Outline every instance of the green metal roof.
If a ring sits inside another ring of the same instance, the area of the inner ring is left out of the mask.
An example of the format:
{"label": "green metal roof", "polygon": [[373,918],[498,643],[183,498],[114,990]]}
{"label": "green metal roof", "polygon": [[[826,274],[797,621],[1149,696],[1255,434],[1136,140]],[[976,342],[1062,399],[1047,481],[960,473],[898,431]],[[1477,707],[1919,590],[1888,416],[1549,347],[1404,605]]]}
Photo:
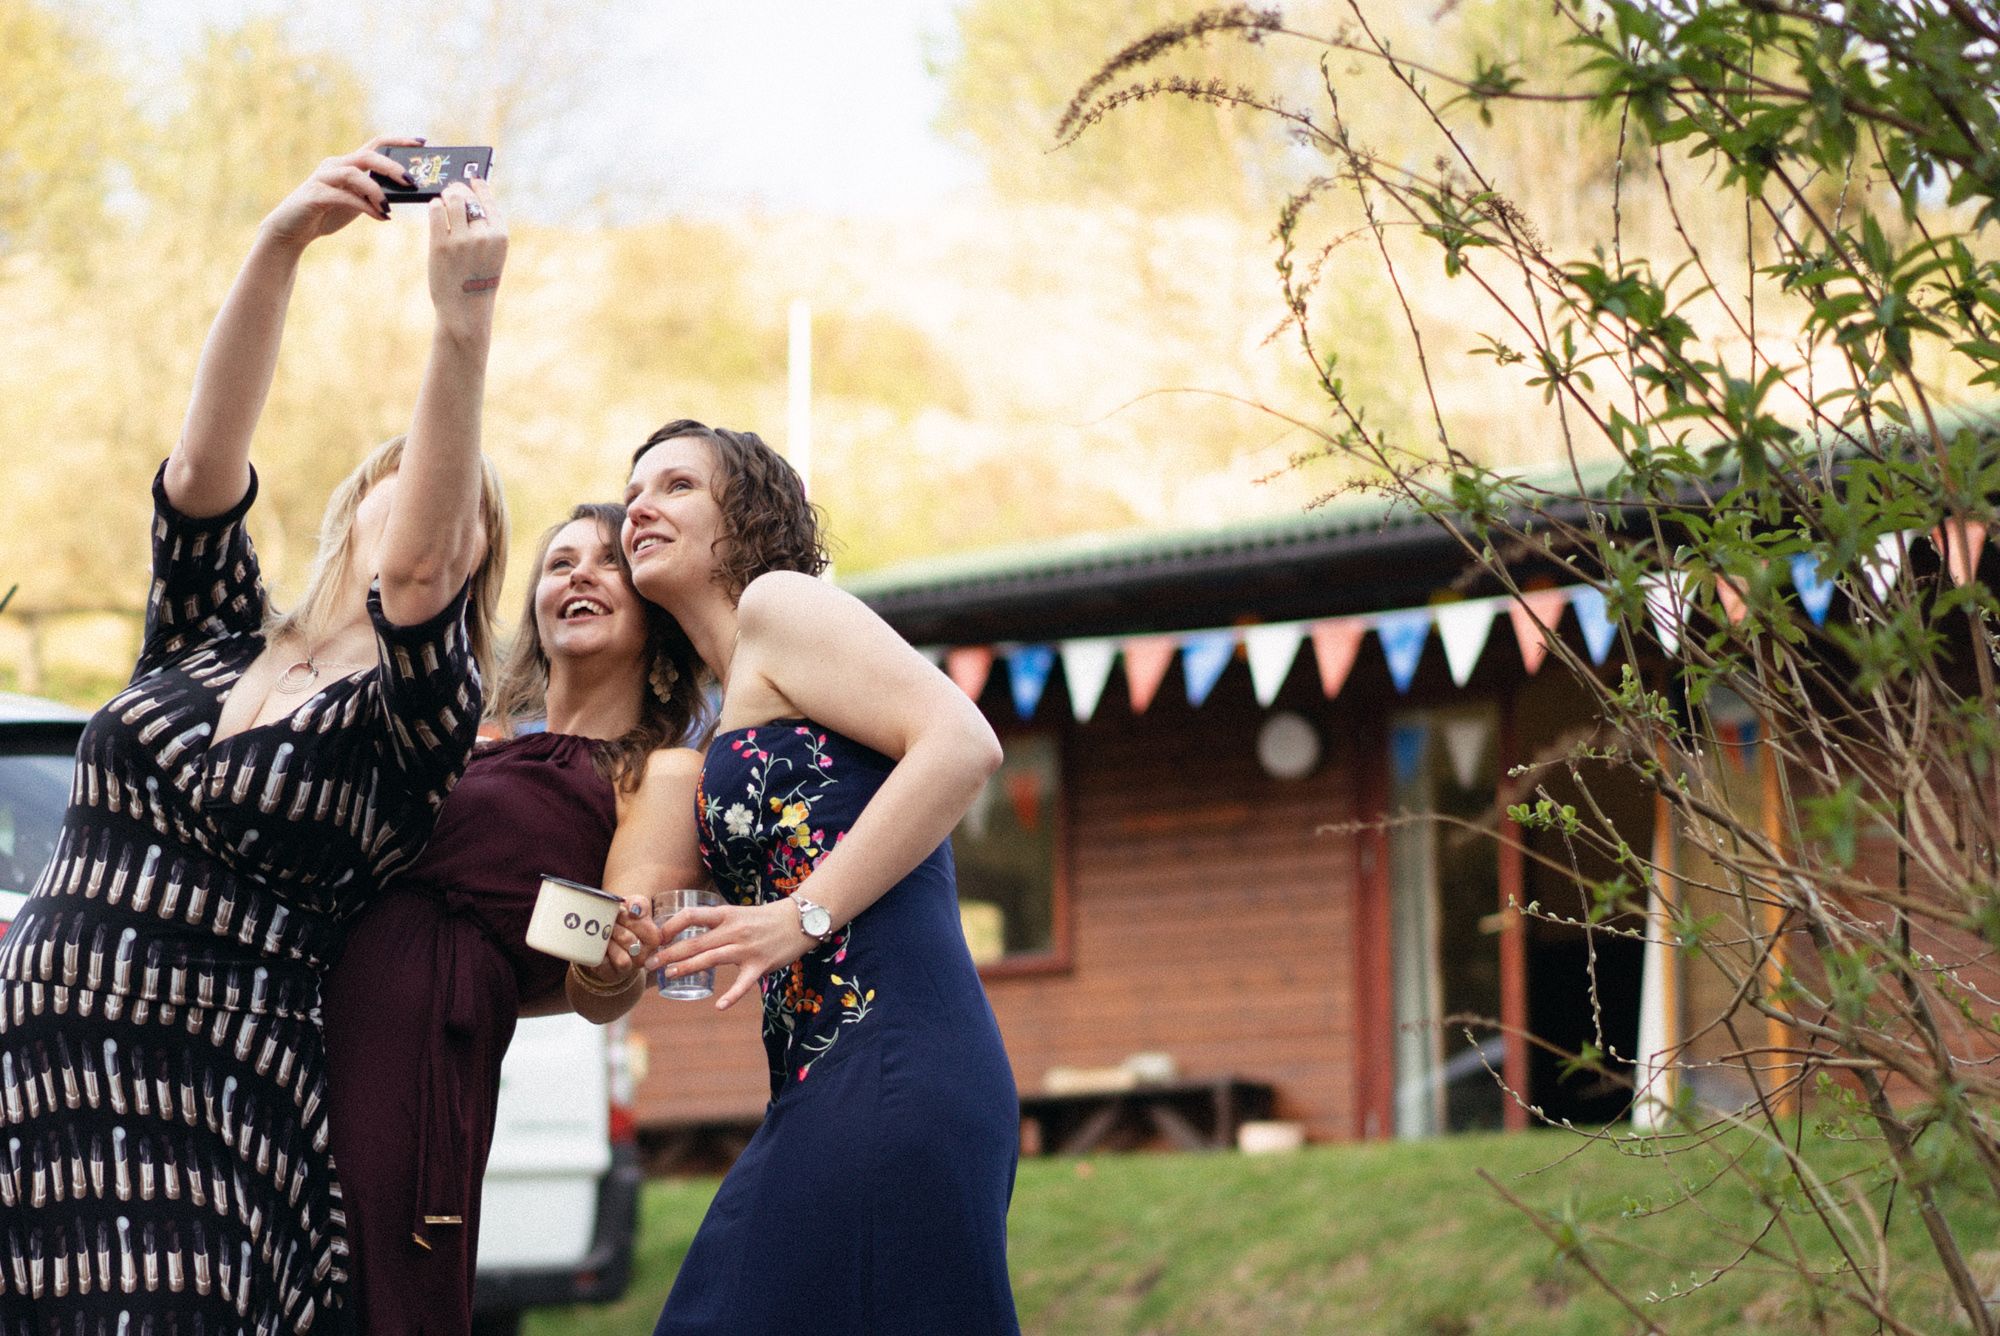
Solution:
{"label": "green metal roof", "polygon": [[1305,512],[1248,520],[1211,528],[1077,535],[1049,541],[975,550],[913,561],[840,580],[842,587],[865,601],[891,600],[923,591],[936,592],[1035,582],[1053,577],[1195,562],[1227,554],[1247,554],[1318,545],[1330,538],[1429,523],[1406,504],[1390,498],[1360,495],[1337,498]]}

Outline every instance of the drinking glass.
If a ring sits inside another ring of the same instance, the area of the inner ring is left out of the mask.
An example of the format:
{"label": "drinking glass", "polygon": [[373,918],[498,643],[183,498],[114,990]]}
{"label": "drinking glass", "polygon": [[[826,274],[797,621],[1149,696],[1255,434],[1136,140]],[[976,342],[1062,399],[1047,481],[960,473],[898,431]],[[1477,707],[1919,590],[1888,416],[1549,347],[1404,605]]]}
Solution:
{"label": "drinking glass", "polygon": [[[715,972],[712,968],[668,976],[663,968],[653,970],[653,982],[663,997],[679,1000],[701,1000],[713,994]],[[711,890],[680,888],[655,893],[652,898],[652,911],[656,925],[662,926],[679,911],[698,907],[718,907],[723,903],[721,895]],[[673,941],[685,941],[704,934],[706,928],[694,927],[679,933]]]}

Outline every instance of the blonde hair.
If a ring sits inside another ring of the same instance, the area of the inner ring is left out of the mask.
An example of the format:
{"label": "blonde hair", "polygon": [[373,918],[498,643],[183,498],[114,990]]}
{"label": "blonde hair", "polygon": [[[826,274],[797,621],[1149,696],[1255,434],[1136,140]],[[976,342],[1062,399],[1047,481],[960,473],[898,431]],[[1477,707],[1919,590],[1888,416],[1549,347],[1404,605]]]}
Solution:
{"label": "blonde hair", "polygon": [[[637,725],[593,756],[600,775],[629,794],[638,787],[649,755],[660,747],[688,743],[703,721],[705,669],[678,621],[657,605],[640,598],[648,629],[643,654],[647,671],[641,687]],[[526,721],[545,717],[550,662],[542,647],[536,610],[536,592],[550,545],[561,530],[576,521],[591,520],[615,554],[629,587],[632,575],[619,539],[626,508],[619,503],[582,503],[539,537],[522,614],[488,697],[487,719],[510,736]]]}
{"label": "blonde hair", "polygon": [[[272,611],[262,628],[267,642],[285,633],[307,634],[307,627],[325,624],[353,555],[352,533],[354,517],[360,503],[376,485],[399,469],[407,437],[399,434],[378,446],[335,488],[324,510],[314,559],[301,597],[289,612]],[[468,641],[483,678],[491,680],[494,667],[498,602],[505,571],[507,540],[507,513],[500,480],[490,461],[481,455],[480,505],[487,551],[470,579]]]}

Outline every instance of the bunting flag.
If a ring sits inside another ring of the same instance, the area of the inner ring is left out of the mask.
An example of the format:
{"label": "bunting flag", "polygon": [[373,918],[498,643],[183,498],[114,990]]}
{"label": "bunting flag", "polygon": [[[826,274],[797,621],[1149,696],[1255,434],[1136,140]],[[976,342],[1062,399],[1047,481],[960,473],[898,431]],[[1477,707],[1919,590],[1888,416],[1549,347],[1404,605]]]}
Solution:
{"label": "bunting flag", "polygon": [[1428,607],[1380,613],[1375,619],[1375,627],[1386,657],[1393,683],[1399,693],[1407,692],[1415,677],[1433,620],[1432,610]]}
{"label": "bunting flag", "polygon": [[1472,790],[1479,777],[1479,768],[1494,728],[1494,719],[1484,711],[1451,717],[1442,722],[1441,729],[1446,752],[1457,784],[1461,790]]}
{"label": "bunting flag", "polygon": [[1867,584],[1878,601],[1885,602],[1898,581],[1907,556],[1911,534],[1892,532],[1879,537],[1871,552],[1863,558],[1862,567]]}
{"label": "bunting flag", "polygon": [[1473,672],[1488,640],[1499,603],[1493,599],[1478,599],[1437,605],[1433,609],[1440,638],[1443,645],[1451,678],[1455,686],[1463,687]]}
{"label": "bunting flag", "polygon": [[1309,631],[1324,696],[1330,700],[1339,694],[1357,658],[1359,649],[1368,627],[1367,619],[1358,617],[1332,619],[1314,623]]}
{"label": "bunting flag", "polygon": [[1018,829],[1027,833],[1039,831],[1042,789],[1040,772],[1030,766],[1004,773],[1003,777]]}
{"label": "bunting flag", "polygon": [[1976,573],[1986,537],[1986,524],[1971,520],[1956,520],[1943,523],[1931,532],[1932,541],[1943,559],[1946,571],[1954,584],[1962,585],[1968,583]]}
{"label": "bunting flag", "polygon": [[945,656],[945,670],[952,680],[974,702],[980,698],[989,676],[993,660],[993,650],[987,646],[965,646],[952,649]]}
{"label": "bunting flag", "polygon": [[1642,577],[1640,582],[1655,634],[1665,654],[1672,656],[1678,652],[1687,615],[1687,577],[1663,572],[1656,572]]}
{"label": "bunting flag", "polygon": [[1122,646],[1131,706],[1134,714],[1143,714],[1152,702],[1179,648],[1176,637],[1169,635],[1128,638]]}
{"label": "bunting flag", "polygon": [[1729,622],[1733,625],[1741,622],[1748,613],[1747,599],[1740,585],[1730,576],[1718,574],[1716,578],[1716,591],[1717,597]]}
{"label": "bunting flag", "polygon": [[1261,708],[1270,706],[1287,678],[1306,633],[1305,623],[1293,622],[1255,626],[1246,629],[1243,638],[1256,700]]}
{"label": "bunting flag", "polygon": [[1538,672],[1549,651],[1550,638],[1554,636],[1563,610],[1569,604],[1566,592],[1560,589],[1527,590],[1508,605],[1508,611],[1525,671],[1531,676]]}
{"label": "bunting flag", "polygon": [[1189,704],[1197,709],[1203,705],[1233,658],[1238,636],[1234,629],[1187,633],[1181,649],[1185,686]]}
{"label": "bunting flag", "polygon": [[1017,717],[1024,721],[1032,719],[1047,686],[1055,661],[1055,650],[1052,646],[1037,644],[1014,647],[1008,654],[1009,683]]}
{"label": "bunting flag", "polygon": [[1101,637],[1063,641],[1059,649],[1066,684],[1074,716],[1079,723],[1088,722],[1094,714],[1108,680],[1117,652],[1116,640]]}
{"label": "bunting flag", "polygon": [[1417,779],[1424,761],[1427,748],[1428,730],[1422,722],[1410,721],[1395,724],[1390,731],[1390,747],[1393,774],[1397,788],[1407,787]]}
{"label": "bunting flag", "polygon": [[[1242,644],[1258,705],[1269,709],[1282,690],[1309,635],[1322,690],[1328,700],[1339,695],[1350,676],[1367,631],[1377,632],[1396,692],[1407,693],[1415,681],[1433,623],[1437,625],[1451,681],[1466,687],[1490,641],[1494,621],[1505,602],[1525,672],[1533,676],[1547,659],[1565,605],[1574,610],[1591,664],[1604,665],[1619,636],[1602,590],[1587,586],[1526,590],[1511,599],[1490,597],[1303,622],[1201,629],[1132,637],[1083,637],[1054,644],[1006,645],[997,650],[1008,658],[1009,694],[1020,719],[1034,718],[1059,657],[1075,719],[1087,723],[1097,711],[1115,661],[1123,653],[1131,710],[1138,715],[1149,709],[1177,656],[1182,660],[1187,700],[1196,709],[1205,704]],[[1821,626],[1829,616],[1835,581],[1866,582],[1879,600],[1887,597],[1905,567],[1913,532],[1882,535],[1860,559],[1855,571],[1825,574],[1811,554],[1797,554],[1788,565],[1802,608]],[[1677,654],[1687,627],[1693,584],[1686,574],[1658,572],[1642,578],[1641,586],[1653,633],[1666,654]],[[959,688],[976,701],[988,685],[997,648],[990,646],[918,647],[918,652],[941,666]],[[1943,526],[1931,533],[1955,582],[1971,577],[1989,530],[1982,522],[1962,521],[1953,527],[1964,541],[1952,545]],[[1742,582],[1718,573],[1714,593],[1732,623],[1747,615]],[[1455,768],[1479,761],[1468,734],[1452,745]]]}
{"label": "bunting flag", "polygon": [[1790,574],[1802,605],[1816,627],[1823,626],[1831,606],[1834,590],[1834,582],[1821,574],[1819,560],[1812,552],[1794,553],[1790,560]]}
{"label": "bunting flag", "polygon": [[1608,618],[1606,601],[1601,591],[1591,586],[1579,586],[1569,591],[1570,605],[1577,615],[1588,653],[1593,665],[1602,665],[1607,658],[1616,636],[1617,628]]}

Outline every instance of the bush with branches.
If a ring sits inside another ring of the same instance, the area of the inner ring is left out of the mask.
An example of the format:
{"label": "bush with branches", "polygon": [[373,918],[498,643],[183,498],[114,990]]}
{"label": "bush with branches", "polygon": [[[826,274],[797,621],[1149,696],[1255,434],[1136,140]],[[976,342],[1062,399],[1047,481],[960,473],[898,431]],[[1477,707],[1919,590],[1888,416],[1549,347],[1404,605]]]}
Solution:
{"label": "bush with branches", "polygon": [[[1324,466],[1422,511],[1462,544],[1469,580],[1526,600],[1535,572],[1599,588],[1620,631],[1621,661],[1606,671],[1548,626],[1552,655],[1595,702],[1595,730],[1510,775],[1503,839],[1541,828],[1616,874],[1579,877],[1581,918],[1595,932],[1637,932],[1724,986],[1727,1005],[1687,1019],[1665,1052],[1570,1054],[1577,1066],[1635,1072],[1632,1124],[1581,1133],[1622,1153],[1659,1156],[1672,1172],[1658,1209],[1702,1210],[1703,1176],[1752,1182],[1753,1218],[1713,1218],[1732,1250],[1713,1273],[1776,1267],[1797,1278],[1810,1325],[1912,1333],[1934,1329],[1940,1307],[1981,1336],[1996,1332],[1990,1264],[1944,1206],[1953,1193],[2000,1206],[2000,1008],[1994,959],[2000,944],[2000,603],[1979,568],[2000,496],[2000,433],[1980,411],[2000,375],[2000,8],[1985,0],[1553,0],[1568,58],[1553,78],[1496,56],[1445,69],[1394,50],[1353,0],[1330,29],[1250,6],[1210,10],[1137,39],[1079,90],[1057,133],[1067,143],[1133,102],[1184,97],[1268,116],[1318,163],[1276,219],[1277,272],[1288,324],[1326,405],[1296,466]],[[1560,104],[1588,104],[1604,129],[1597,244],[1569,255],[1544,239],[1529,199],[1490,171],[1479,144],[1497,117],[1544,115]],[[1363,247],[1405,329],[1425,433],[1396,433],[1342,384],[1340,333],[1314,318],[1328,264]],[[1447,408],[1445,353],[1470,344],[1534,395],[1551,449],[1544,472],[1495,468]],[[1309,100],[1159,68],[1230,41],[1295,48],[1320,76]],[[1342,87],[1361,67],[1391,75],[1406,113],[1436,134],[1430,162],[1374,150]],[[1607,765],[1650,789],[1672,835],[1638,848],[1587,797]],[[1666,1330],[1672,1290],[1633,1298],[1592,1263],[1610,1233],[1538,1218],[1565,1253],[1619,1294],[1644,1330]],[[1741,744],[1748,714],[1771,777],[1756,801],[1718,758]],[[1888,1238],[1898,1205],[1922,1227],[1924,1266],[1896,1262]],[[1411,276],[1441,272],[1462,295],[1453,311],[1410,300]],[[1697,1061],[1735,1072],[1734,1099],[1684,1077]],[[1665,223],[1642,247],[1627,232],[1640,206]],[[1542,782],[1552,767],[1586,798],[1565,804]]]}

